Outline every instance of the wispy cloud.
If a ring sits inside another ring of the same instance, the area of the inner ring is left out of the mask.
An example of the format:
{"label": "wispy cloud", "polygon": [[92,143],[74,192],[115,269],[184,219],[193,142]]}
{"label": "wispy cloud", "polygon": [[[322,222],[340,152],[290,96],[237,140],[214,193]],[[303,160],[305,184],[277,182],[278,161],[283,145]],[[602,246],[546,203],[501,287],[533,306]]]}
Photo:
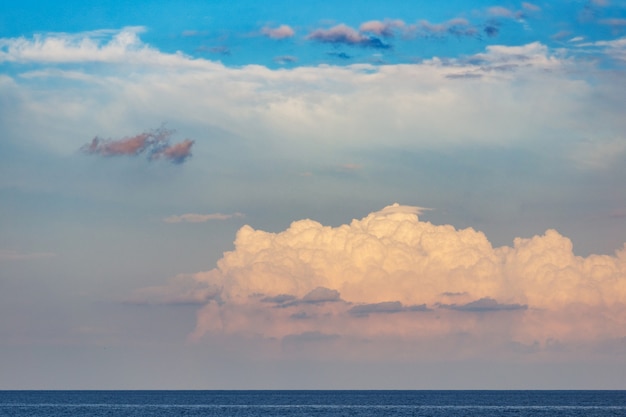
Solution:
{"label": "wispy cloud", "polygon": [[187,139],[179,143],[171,144],[170,140],[175,131],[162,127],[155,130],[141,133],[137,135],[116,140],[94,137],[91,142],[82,146],[80,150],[87,154],[97,155],[106,157],[125,156],[135,156],[146,153],[149,160],[165,159],[173,163],[180,164],[186,161],[191,155],[191,151],[194,141]]}
{"label": "wispy cloud", "polygon": [[202,214],[190,213],[179,215],[174,215],[164,218],[163,221],[167,223],[179,223],[183,222],[196,223],[201,223],[214,220],[226,220],[234,218],[241,218],[245,216],[241,213],[236,212],[231,214],[214,213],[208,214]]}

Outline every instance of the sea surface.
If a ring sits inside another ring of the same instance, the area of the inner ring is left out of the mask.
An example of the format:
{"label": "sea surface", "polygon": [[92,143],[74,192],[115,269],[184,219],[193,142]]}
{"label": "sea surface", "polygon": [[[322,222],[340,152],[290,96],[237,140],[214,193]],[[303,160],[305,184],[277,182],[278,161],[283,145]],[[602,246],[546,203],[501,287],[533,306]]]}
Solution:
{"label": "sea surface", "polygon": [[626,416],[626,391],[294,391],[282,391],[0,391],[0,416],[206,416],[466,416]]}

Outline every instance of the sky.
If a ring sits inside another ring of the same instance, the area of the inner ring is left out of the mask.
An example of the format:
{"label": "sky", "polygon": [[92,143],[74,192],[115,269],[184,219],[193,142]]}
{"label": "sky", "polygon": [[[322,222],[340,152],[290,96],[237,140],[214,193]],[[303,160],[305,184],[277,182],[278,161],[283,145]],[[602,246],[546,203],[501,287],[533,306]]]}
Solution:
{"label": "sky", "polygon": [[507,2],[465,1],[432,2],[367,0],[358,2],[147,1],[53,2],[26,0],[2,3],[0,17],[0,389],[626,389],[626,32],[626,2],[616,0]]}

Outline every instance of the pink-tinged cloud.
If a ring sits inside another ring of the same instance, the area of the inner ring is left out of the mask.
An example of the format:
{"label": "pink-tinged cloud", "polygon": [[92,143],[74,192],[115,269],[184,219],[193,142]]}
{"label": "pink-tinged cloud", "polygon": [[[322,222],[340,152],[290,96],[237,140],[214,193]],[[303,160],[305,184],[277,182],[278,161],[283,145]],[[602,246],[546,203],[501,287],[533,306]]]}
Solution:
{"label": "pink-tinged cloud", "polygon": [[328,29],[318,29],[314,31],[307,36],[307,39],[319,42],[333,44],[341,44],[374,48],[385,49],[391,47],[375,37],[367,36],[344,24],[340,24]]}
{"label": "pink-tinged cloud", "polygon": [[[309,333],[336,335],[343,340],[380,340],[398,338],[411,343],[431,343],[437,346],[461,333],[480,344],[482,339],[546,350],[552,343],[596,345],[626,336],[626,245],[613,256],[603,255],[577,256],[573,254],[571,241],[553,230],[530,238],[516,238],[511,246],[494,248],[483,233],[470,228],[458,230],[449,225],[435,225],[418,219],[424,208],[393,205],[335,228],[310,220],[295,221],[283,232],[271,233],[244,226],[237,233],[234,251],[226,252],[214,270],[194,274],[187,277],[198,284],[199,298],[207,291],[213,295],[198,312],[196,328],[191,337],[197,341],[206,335],[222,334],[257,335],[278,340]],[[195,298],[187,284],[180,289],[175,285],[164,285],[156,290],[164,299]]]}
{"label": "pink-tinged cloud", "polygon": [[516,12],[515,12],[510,9],[500,6],[495,6],[487,9],[487,12],[490,16],[508,18],[516,18]]}
{"label": "pink-tinged cloud", "polygon": [[164,159],[177,164],[185,162],[191,155],[191,151],[194,141],[187,139],[182,142],[174,144],[170,144],[171,137],[175,131],[163,127],[148,132],[144,132],[134,136],[116,140],[94,137],[91,142],[82,146],[80,150],[87,154],[97,155],[106,157],[127,156],[136,156],[144,153],[148,154],[148,160]]}
{"label": "pink-tinged cloud", "polygon": [[611,18],[607,19],[603,19],[599,21],[599,23],[616,28],[626,27],[626,19],[622,18]]}
{"label": "pink-tinged cloud", "polygon": [[401,29],[405,27],[405,23],[401,20],[386,20],[382,21],[376,20],[368,21],[361,24],[358,31],[365,33],[371,33],[375,34],[379,36],[388,37],[394,36],[394,31]]}
{"label": "pink-tinged cloud", "polygon": [[151,156],[152,159],[160,159],[160,158],[168,160],[171,162],[180,164],[186,161],[191,155],[191,149],[195,141],[187,139],[182,142],[175,144],[167,146],[152,153]]}
{"label": "pink-tinged cloud", "polygon": [[86,153],[104,156],[137,155],[145,151],[151,144],[151,136],[147,133],[141,133],[141,134],[131,137],[118,140],[105,140],[95,136],[88,145],[84,145],[81,149]]}
{"label": "pink-tinged cloud", "polygon": [[272,39],[283,39],[290,38],[294,36],[295,32],[290,26],[284,24],[274,28],[268,27],[264,27],[261,31],[262,34]]}
{"label": "pink-tinged cloud", "polygon": [[164,222],[169,223],[180,223],[182,222],[199,223],[205,222],[213,220],[226,220],[234,218],[241,218],[245,216],[241,213],[237,212],[236,213],[228,214],[217,213],[205,214],[190,213],[179,215],[174,215],[163,219]]}
{"label": "pink-tinged cloud", "polygon": [[541,7],[538,6],[532,3],[527,2],[523,2],[522,5],[523,9],[524,9],[530,12],[537,12],[541,11]]}

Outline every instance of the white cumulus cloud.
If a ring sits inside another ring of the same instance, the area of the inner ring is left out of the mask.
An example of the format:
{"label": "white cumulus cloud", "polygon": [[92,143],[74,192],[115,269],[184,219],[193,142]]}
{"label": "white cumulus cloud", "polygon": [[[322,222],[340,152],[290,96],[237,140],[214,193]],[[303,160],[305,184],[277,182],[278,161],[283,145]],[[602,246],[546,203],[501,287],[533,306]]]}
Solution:
{"label": "white cumulus cloud", "polygon": [[[239,334],[259,334],[271,338],[315,332],[355,338],[403,337],[411,339],[439,339],[465,332],[476,337],[495,335],[511,343],[548,345],[557,339],[566,343],[595,341],[626,337],[626,249],[619,250],[615,256],[597,255],[582,257],[574,255],[571,241],[554,230],[548,230],[544,235],[515,239],[513,245],[494,248],[484,234],[471,228],[459,230],[450,225],[435,225],[419,219],[422,208],[394,204],[358,220],[336,227],[325,226],[313,220],[294,221],[284,232],[271,233],[245,226],[237,233],[234,251],[226,252],[214,270],[194,274],[188,277],[196,282],[203,297],[210,288],[211,297],[199,311],[194,338],[216,333]],[[162,298],[166,292],[177,300],[178,286],[170,285],[159,289]],[[189,287],[186,283],[182,292],[189,298]]]}

